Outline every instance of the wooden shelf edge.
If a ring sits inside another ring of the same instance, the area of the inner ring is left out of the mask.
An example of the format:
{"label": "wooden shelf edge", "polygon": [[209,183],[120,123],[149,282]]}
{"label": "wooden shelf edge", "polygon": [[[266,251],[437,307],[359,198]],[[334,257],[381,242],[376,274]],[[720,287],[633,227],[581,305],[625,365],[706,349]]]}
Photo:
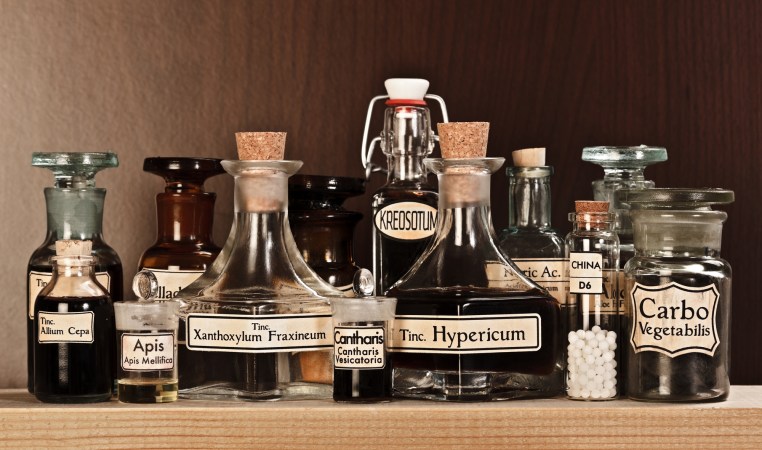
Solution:
{"label": "wooden shelf edge", "polygon": [[574,402],[563,399],[463,404],[404,401],[367,405],[337,404],[329,401],[269,402],[258,403],[181,401],[163,405],[128,405],[115,402],[93,405],[50,405],[40,403],[22,390],[0,390],[0,448],[16,448],[34,446],[53,448],[182,448],[347,446],[356,447],[391,446],[419,447],[466,446],[520,446],[524,448],[620,448],[637,446],[653,448],[698,447],[729,448],[762,448],[762,386],[734,386],[727,402],[696,404],[650,404],[622,400],[594,403]]}

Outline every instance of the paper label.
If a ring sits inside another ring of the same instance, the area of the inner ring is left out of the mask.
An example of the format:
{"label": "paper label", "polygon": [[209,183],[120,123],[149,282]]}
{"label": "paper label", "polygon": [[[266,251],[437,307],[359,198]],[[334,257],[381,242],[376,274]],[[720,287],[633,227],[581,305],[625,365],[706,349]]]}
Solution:
{"label": "paper label", "polygon": [[571,252],[569,260],[569,272],[570,292],[576,294],[603,294],[603,269],[602,254],[593,252]]}
{"label": "paper label", "polygon": [[334,327],[334,369],[381,369],[385,367],[385,360],[384,343],[385,339],[383,327]]}
{"label": "paper label", "polygon": [[414,202],[398,202],[386,206],[381,209],[375,214],[374,219],[375,227],[383,234],[388,237],[400,240],[411,241],[427,238],[433,235],[435,231],[437,219],[437,209],[431,206],[422,203]]}
{"label": "paper label", "polygon": [[[49,272],[29,271],[28,306],[28,315],[30,320],[34,320],[34,308],[36,299],[41,291],[52,279],[52,273]],[[106,272],[98,272],[95,276],[97,281],[110,292],[110,275]]]}
{"label": "paper label", "polygon": [[633,316],[630,342],[635,352],[654,351],[673,357],[688,353],[700,353],[713,356],[719,344],[716,320],[717,304],[720,296],[715,286],[711,285],[696,288],[673,283],[657,286],[646,286],[636,283],[631,291],[630,298]]}
{"label": "paper label", "polygon": [[92,311],[82,312],[71,312],[67,313],[47,312],[40,311],[38,315],[38,334],[37,338],[39,343],[94,343],[94,314]]}
{"label": "paper label", "polygon": [[121,351],[120,360],[122,369],[126,371],[144,371],[169,370],[174,368],[175,342],[175,336],[171,333],[159,333],[155,334],[143,333],[121,333]]}
{"label": "paper label", "polygon": [[176,298],[180,291],[197,279],[206,271],[202,270],[176,270],[154,269],[144,269],[150,271],[157,277],[158,287],[155,298],[165,300]]}
{"label": "paper label", "polygon": [[402,315],[395,318],[391,336],[390,350],[399,352],[455,354],[469,354],[536,351],[541,348],[541,317],[537,314],[516,314],[511,315],[447,316]]}
{"label": "paper label", "polygon": [[331,339],[332,321],[330,314],[260,315],[190,314],[186,321],[186,345],[189,350],[260,353],[315,350],[334,347]]}
{"label": "paper label", "polygon": [[525,275],[547,290],[551,296],[557,300],[562,305],[567,304],[567,297],[569,289],[569,280],[566,265],[568,260],[561,258],[512,258],[512,260],[523,273]]}
{"label": "paper label", "polygon": [[625,274],[623,270],[616,271],[609,269],[603,270],[603,294],[600,300],[601,313],[622,315],[624,311],[625,287]]}
{"label": "paper label", "polygon": [[526,284],[523,280],[516,275],[513,268],[503,263],[494,261],[485,262],[485,271],[488,287],[496,288],[520,289],[525,288]]}

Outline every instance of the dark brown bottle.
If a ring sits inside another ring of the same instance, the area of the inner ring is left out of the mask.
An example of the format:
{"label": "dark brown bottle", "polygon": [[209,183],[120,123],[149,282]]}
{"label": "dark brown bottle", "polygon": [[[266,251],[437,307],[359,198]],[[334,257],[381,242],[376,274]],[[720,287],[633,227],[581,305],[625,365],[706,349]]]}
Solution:
{"label": "dark brown bottle", "polygon": [[347,210],[342,206],[345,200],[364,193],[365,180],[357,178],[310,175],[294,175],[289,180],[289,213],[288,218],[295,242],[306,263],[324,280],[342,290],[350,289],[355,273],[360,269],[355,263],[353,255],[353,235],[355,227],[362,218],[362,214]]}
{"label": "dark brown bottle", "polygon": [[174,298],[181,290],[200,276],[219,254],[220,250],[212,241],[212,229],[216,194],[204,191],[204,183],[208,178],[224,172],[219,159],[172,157],[145,158],[143,170],[163,177],[166,181],[165,192],[157,194],[157,239],[153,246],[145,251],[140,260],[139,269],[149,269],[155,274],[159,283],[157,298],[166,299]]}

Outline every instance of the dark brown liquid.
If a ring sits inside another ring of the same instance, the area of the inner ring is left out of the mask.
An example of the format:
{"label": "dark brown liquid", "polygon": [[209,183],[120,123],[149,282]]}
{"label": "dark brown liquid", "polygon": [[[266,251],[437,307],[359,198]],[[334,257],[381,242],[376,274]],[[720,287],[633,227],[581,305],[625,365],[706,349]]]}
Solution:
{"label": "dark brown liquid", "polygon": [[[123,298],[123,275],[121,262],[106,264],[96,264],[94,270],[96,273],[107,272],[110,277],[109,295],[113,301],[121,301]],[[28,373],[28,391],[34,394],[34,344],[37,340],[34,328],[36,321],[27,317],[27,339]],[[27,274],[32,271],[44,273],[52,273],[52,267],[48,264],[29,264]],[[27,275],[27,298],[28,298],[31,286],[29,286],[29,278]]]}
{"label": "dark brown liquid", "polygon": [[[343,402],[375,402],[389,400],[391,397],[391,385],[392,381],[391,364],[387,361],[386,366],[382,369],[354,370],[334,369],[333,400]],[[356,373],[357,382],[357,393],[353,388],[353,373]]]}
{"label": "dark brown liquid", "polygon": [[[374,230],[375,273],[376,281],[376,294],[380,295],[387,291],[392,285],[405,275],[426,248],[434,236],[417,240],[401,240],[387,236],[378,230]],[[438,194],[434,189],[428,186],[421,186],[417,189],[386,186],[378,191],[374,197],[373,209],[374,214],[386,206],[401,202],[417,202],[436,208],[438,207]]]}
{"label": "dark brown liquid", "polygon": [[82,403],[107,401],[111,398],[114,385],[115,353],[115,336],[113,304],[108,296],[82,298],[74,297],[38,297],[35,307],[35,316],[39,317],[39,312],[58,312],[60,304],[66,304],[68,312],[92,311],[94,315],[92,343],[39,343],[36,338],[39,331],[39,324],[35,320],[34,331],[35,340],[34,351],[34,366],[35,396],[43,402],[60,403]]}
{"label": "dark brown liquid", "polygon": [[520,351],[516,352],[448,355],[444,354],[409,353],[391,352],[393,368],[461,372],[514,372],[527,374],[546,375],[554,371],[558,349],[556,334],[560,324],[560,310],[557,301],[538,291],[511,295],[490,290],[478,290],[446,289],[424,289],[413,291],[390,292],[390,296],[398,297],[396,312],[396,316],[407,315],[459,316],[519,314],[537,313],[541,319],[541,349],[534,351]]}

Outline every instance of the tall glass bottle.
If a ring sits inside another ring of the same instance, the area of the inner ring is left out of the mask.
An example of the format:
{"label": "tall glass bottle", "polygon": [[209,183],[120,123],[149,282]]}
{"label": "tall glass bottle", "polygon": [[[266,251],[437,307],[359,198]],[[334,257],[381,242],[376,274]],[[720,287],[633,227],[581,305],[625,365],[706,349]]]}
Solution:
{"label": "tall glass bottle", "polygon": [[32,254],[28,263],[27,294],[28,325],[27,341],[28,371],[28,390],[34,393],[34,302],[41,290],[51,281],[53,268],[49,259],[55,255],[55,241],[60,240],[88,240],[92,242],[92,254],[95,258],[95,275],[99,283],[106,288],[113,300],[121,300],[123,291],[122,280],[122,265],[117,253],[104,241],[102,230],[104,201],[107,189],[95,187],[95,175],[101,170],[118,166],[117,155],[112,153],[77,153],[54,152],[50,153],[32,153],[32,166],[44,168],[52,171],[54,175],[54,186],[44,189],[47,214],[47,233],[44,241]]}
{"label": "tall glass bottle", "polygon": [[[545,165],[545,149],[541,148],[519,150],[512,153],[515,167],[508,167],[506,171],[509,178],[509,226],[500,233],[499,242],[500,248],[523,273],[544,289],[559,302],[562,312],[561,318],[567,316],[565,309],[567,301],[568,287],[568,278],[565,265],[566,261],[564,240],[551,226],[551,197],[550,178],[553,173],[553,167]],[[565,363],[563,353],[558,351],[557,370],[553,373],[556,378],[548,379],[549,388],[560,394],[564,386],[563,374]],[[567,331],[563,320],[558,333],[560,341],[559,345],[563,344]]]}
{"label": "tall glass bottle", "polygon": [[[331,331],[331,312],[328,300],[299,275],[293,260],[298,259],[306,266],[298,253],[292,253],[293,240],[287,219],[287,179],[301,167],[301,161],[286,161],[275,158],[271,160],[222,161],[223,168],[235,178],[235,218],[232,236],[214,264],[205,275],[219,271],[213,280],[196,294],[188,287],[178,297],[185,305],[180,312],[179,364],[180,396],[185,398],[208,399],[265,400],[284,398],[330,398],[332,377],[330,354],[332,348]],[[263,133],[268,140],[275,133]],[[311,270],[312,278],[320,279]]]}
{"label": "tall glass bottle", "polygon": [[115,332],[113,303],[105,289],[96,279],[94,268],[95,264],[90,241],[60,240],[55,242],[56,256],[51,258],[55,265],[51,281],[40,293],[36,300],[34,308],[35,362],[34,373],[35,395],[40,401],[54,403],[85,403],[107,401],[111,398],[115,374]]}
{"label": "tall glass bottle", "polygon": [[375,143],[380,142],[381,149],[387,158],[387,183],[374,194],[372,203],[373,223],[373,270],[376,281],[376,293],[381,295],[407,272],[429,243],[435,231],[438,198],[436,188],[428,182],[427,172],[421,161],[433,151],[436,137],[431,129],[430,112],[424,98],[433,98],[440,102],[446,123],[447,115],[444,103],[440,97],[426,94],[429,85],[428,81],[420,79],[390,79],[385,82],[388,95],[375,97],[369,107],[365,130],[366,138],[373,105],[377,100],[387,98],[383,132],[371,141],[368,155],[363,141],[363,163],[367,174],[376,169],[370,161]]}
{"label": "tall glass bottle", "polygon": [[219,159],[171,157],[145,158],[143,170],[163,177],[166,183],[165,192],[157,194],[157,241],[141,255],[138,270],[147,269],[151,270],[157,278],[159,285],[156,297],[160,299],[170,299],[176,297],[180,291],[200,276],[212,263],[221,250],[212,242],[212,231],[216,194],[204,191],[204,183],[208,178],[224,172]]}
{"label": "tall glass bottle", "polygon": [[[394,328],[391,339],[394,396],[456,401],[474,401],[553,396],[559,393],[551,387],[557,360],[560,313],[558,302],[523,274],[498,248],[491,220],[490,195],[490,175],[504,163],[504,158],[471,157],[471,152],[463,159],[426,159],[424,164],[438,176],[440,188],[439,210],[435,238],[410,271],[390,289],[389,295],[398,298]],[[466,134],[470,128],[482,128],[480,123],[451,123],[453,134]],[[457,152],[460,143],[469,139],[469,135],[450,138]],[[446,149],[443,126],[439,124],[443,155]],[[483,142],[486,147],[486,130],[482,130]]]}

